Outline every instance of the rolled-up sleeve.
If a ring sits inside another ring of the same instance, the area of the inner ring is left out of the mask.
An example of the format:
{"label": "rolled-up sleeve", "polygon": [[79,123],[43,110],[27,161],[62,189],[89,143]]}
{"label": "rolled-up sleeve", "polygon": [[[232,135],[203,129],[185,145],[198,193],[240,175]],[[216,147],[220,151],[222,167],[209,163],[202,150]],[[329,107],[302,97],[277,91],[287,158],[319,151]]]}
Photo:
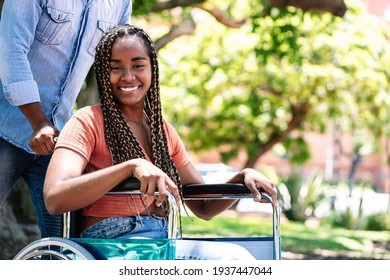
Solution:
{"label": "rolled-up sleeve", "polygon": [[14,106],[19,106],[30,103],[36,102],[40,102],[38,87],[36,82],[32,80],[27,80],[29,81],[25,81],[14,83],[12,83],[7,86],[4,86],[3,89],[5,95],[8,101]]}
{"label": "rolled-up sleeve", "polygon": [[38,0],[32,0],[28,1],[22,0],[4,1],[3,11],[0,24],[0,58],[0,79],[3,86],[3,90],[7,99],[13,107],[40,101],[40,97],[37,84],[34,80],[28,58],[28,53],[31,45],[34,39],[35,29],[38,20],[42,11],[41,5]]}

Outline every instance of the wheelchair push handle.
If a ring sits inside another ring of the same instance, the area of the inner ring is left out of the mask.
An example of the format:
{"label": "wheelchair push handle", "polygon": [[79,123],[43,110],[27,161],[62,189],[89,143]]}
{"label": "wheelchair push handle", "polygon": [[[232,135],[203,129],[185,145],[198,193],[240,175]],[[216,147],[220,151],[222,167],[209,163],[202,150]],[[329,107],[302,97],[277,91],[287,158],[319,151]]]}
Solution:
{"label": "wheelchair push handle", "polygon": [[[209,184],[190,184],[183,187],[183,192],[184,200],[191,200],[214,199],[237,199],[250,198],[254,196],[249,189],[245,185],[241,183],[217,183]],[[262,188],[257,189],[260,193],[262,198],[273,205],[271,196]]]}

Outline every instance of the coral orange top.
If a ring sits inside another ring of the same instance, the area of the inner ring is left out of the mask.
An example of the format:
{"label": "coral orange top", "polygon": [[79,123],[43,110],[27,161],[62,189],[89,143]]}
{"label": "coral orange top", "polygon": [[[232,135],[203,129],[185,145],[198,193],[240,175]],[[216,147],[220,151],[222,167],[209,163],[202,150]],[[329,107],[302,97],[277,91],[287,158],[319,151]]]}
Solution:
{"label": "coral orange top", "polygon": [[[55,149],[64,148],[73,150],[85,158],[89,162],[86,167],[84,173],[90,173],[113,165],[109,149],[105,140],[104,129],[103,116],[100,105],[94,105],[85,107],[77,111],[67,123],[61,132]],[[83,209],[82,213],[86,216],[101,217],[133,216],[145,209],[145,205],[148,206],[152,203],[154,199],[150,198],[143,203],[138,195],[131,197],[123,195],[106,195],[89,206]],[[166,132],[170,154],[177,169],[179,169],[187,164],[190,160],[183,143],[171,124],[164,120],[164,127]]]}

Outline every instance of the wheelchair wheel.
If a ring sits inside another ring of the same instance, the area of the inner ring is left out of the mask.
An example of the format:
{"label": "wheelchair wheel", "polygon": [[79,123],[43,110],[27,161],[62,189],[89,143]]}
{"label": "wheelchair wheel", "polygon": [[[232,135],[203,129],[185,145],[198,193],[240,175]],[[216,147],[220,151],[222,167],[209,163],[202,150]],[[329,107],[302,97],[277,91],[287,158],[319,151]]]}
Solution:
{"label": "wheelchair wheel", "polygon": [[93,255],[80,245],[74,241],[62,238],[50,237],[38,240],[31,243],[21,250],[14,258],[14,260],[93,260],[95,259]]}

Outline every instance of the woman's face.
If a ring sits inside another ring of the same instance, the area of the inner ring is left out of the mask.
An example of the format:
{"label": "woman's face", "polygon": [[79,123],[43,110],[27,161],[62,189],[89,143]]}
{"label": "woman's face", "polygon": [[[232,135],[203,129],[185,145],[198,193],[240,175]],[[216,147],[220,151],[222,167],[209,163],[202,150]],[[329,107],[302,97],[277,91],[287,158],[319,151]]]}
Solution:
{"label": "woman's face", "polygon": [[135,36],[119,38],[113,45],[110,60],[110,79],[111,89],[115,99],[119,102],[120,106],[135,107],[142,107],[143,109],[145,96],[151,85],[151,64],[149,55],[141,39]]}

